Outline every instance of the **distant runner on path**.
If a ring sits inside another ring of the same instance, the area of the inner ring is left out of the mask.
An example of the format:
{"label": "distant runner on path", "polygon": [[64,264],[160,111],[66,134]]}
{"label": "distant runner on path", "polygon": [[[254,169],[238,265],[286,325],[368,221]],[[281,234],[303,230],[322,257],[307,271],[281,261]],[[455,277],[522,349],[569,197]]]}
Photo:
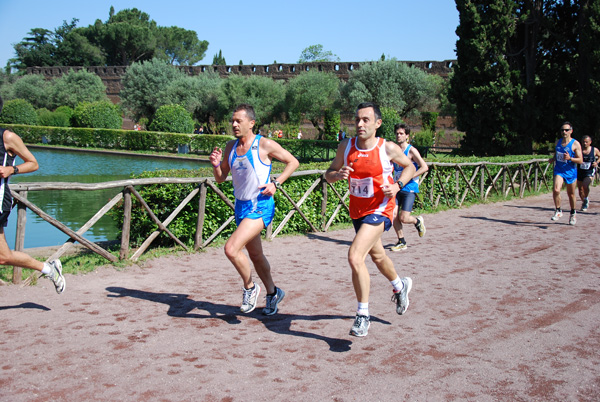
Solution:
{"label": "distant runner on path", "polygon": [[[275,209],[273,195],[298,167],[299,163],[295,157],[276,142],[253,132],[256,118],[254,108],[247,104],[241,104],[233,112],[232,121],[233,133],[237,139],[227,143],[224,154],[220,148],[215,147],[209,158],[213,168],[213,175],[218,183],[225,181],[230,171],[232,175],[235,199],[235,215],[237,228],[225,244],[224,250],[226,255],[241,276],[243,283],[243,299],[240,309],[241,313],[249,313],[255,309],[260,291],[260,286],[253,281],[250,261],[242,249],[246,248],[250,259],[267,292],[266,306],[263,310],[264,315],[272,315],[277,312],[279,304],[286,294],[283,290],[275,286],[272,278],[270,265],[263,252],[260,234],[272,221]],[[278,180],[270,180],[271,164],[273,157],[286,165]]]}
{"label": "distant runner on path", "polygon": [[[381,273],[391,282],[393,289],[392,299],[396,305],[396,312],[401,315],[405,313],[409,304],[408,295],[413,284],[410,277],[400,278],[395,269],[392,261],[386,254],[381,239],[382,234],[392,226],[393,211],[395,207],[395,195],[414,175],[415,167],[397,144],[375,136],[377,130],[382,124],[381,111],[376,104],[368,102],[358,105],[355,117],[356,137],[342,140],[338,147],[336,156],[325,175],[326,180],[331,183],[341,180],[348,180],[350,195],[350,214],[356,233],[348,253],[348,259],[352,272],[352,280],[358,304],[355,320],[350,331],[350,335],[362,337],[367,335],[370,324],[370,318],[368,306],[370,287],[370,275],[365,261],[368,254]],[[405,168],[398,180],[394,183],[392,161]]]}
{"label": "distant runner on path", "polygon": [[582,150],[582,156],[583,162],[577,166],[577,184],[579,191],[579,195],[582,202],[581,211],[585,212],[589,207],[589,188],[594,178],[600,157],[600,150],[592,146],[592,138],[588,135],[584,135],[582,138],[583,149]]}
{"label": "distant runner on path", "polygon": [[577,164],[582,162],[581,146],[579,142],[572,138],[573,128],[570,122],[564,122],[561,126],[560,131],[562,138],[557,141],[555,147],[555,155],[548,161],[554,164],[554,173],[553,196],[555,207],[555,212],[551,219],[555,221],[561,218],[563,214],[561,206],[561,191],[563,183],[565,183],[571,209],[570,214],[569,225],[576,225],[576,199],[575,190],[577,185],[576,181],[577,177]]}
{"label": "distant runner on path", "polygon": [[[403,224],[411,224],[415,226],[420,237],[424,236],[426,232],[423,216],[414,217],[411,214],[416,196],[419,192],[419,176],[428,171],[428,167],[417,149],[409,144],[410,136],[410,129],[405,123],[397,123],[394,128],[396,136],[396,142],[401,148],[404,153],[412,162],[416,169],[414,176],[411,179],[396,195],[396,200],[398,207],[395,211],[395,216],[393,222],[394,228],[398,237],[398,242],[390,249],[394,251],[406,250],[407,246],[403,232]],[[394,177],[396,181],[404,169],[400,165],[394,164]]]}

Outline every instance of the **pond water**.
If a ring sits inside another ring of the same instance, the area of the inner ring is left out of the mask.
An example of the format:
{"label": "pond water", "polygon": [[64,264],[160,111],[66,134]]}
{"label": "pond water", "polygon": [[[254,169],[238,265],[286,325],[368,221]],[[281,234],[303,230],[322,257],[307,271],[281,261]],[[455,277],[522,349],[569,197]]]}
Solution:
{"label": "pond water", "polygon": [[[41,168],[35,172],[11,177],[10,183],[27,182],[69,182],[92,183],[128,179],[131,175],[148,171],[174,169],[197,169],[208,165],[209,161],[130,155],[119,155],[103,153],[50,149],[30,148]],[[90,218],[122,189],[116,188],[105,190],[83,191],[29,191],[27,196],[29,200],[51,216],[75,231],[84,225]],[[69,237],[39,217],[28,209],[25,233],[25,248],[52,246],[63,244]],[[93,242],[117,239],[118,228],[112,218],[105,215],[83,236]],[[17,216],[17,209],[13,208],[5,232],[9,247],[14,248]],[[19,158],[18,163],[23,163]]]}

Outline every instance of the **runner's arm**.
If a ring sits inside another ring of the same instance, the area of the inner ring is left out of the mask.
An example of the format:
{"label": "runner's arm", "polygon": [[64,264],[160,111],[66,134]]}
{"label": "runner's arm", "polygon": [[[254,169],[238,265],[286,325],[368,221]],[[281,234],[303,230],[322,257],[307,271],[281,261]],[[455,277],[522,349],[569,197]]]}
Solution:
{"label": "runner's arm", "polygon": [[[18,135],[13,132],[6,130],[4,134],[4,144],[7,151],[20,157],[24,162],[17,166],[19,173],[29,173],[38,170],[39,165],[36,159],[26,146]],[[13,166],[0,166],[0,177],[5,178],[15,173],[15,170]]]}
{"label": "runner's arm", "polygon": [[414,178],[421,176],[423,174],[429,170],[428,166],[424,160],[421,156],[419,151],[413,146],[412,146],[410,151],[412,155],[412,159],[417,163],[419,167],[416,171],[413,177]]}
{"label": "runner's arm", "polygon": [[343,139],[338,146],[335,158],[330,165],[325,174],[325,178],[328,183],[333,183],[339,180],[343,180],[348,179],[349,175],[353,170],[351,166],[345,166],[344,155],[347,143],[350,139]]}

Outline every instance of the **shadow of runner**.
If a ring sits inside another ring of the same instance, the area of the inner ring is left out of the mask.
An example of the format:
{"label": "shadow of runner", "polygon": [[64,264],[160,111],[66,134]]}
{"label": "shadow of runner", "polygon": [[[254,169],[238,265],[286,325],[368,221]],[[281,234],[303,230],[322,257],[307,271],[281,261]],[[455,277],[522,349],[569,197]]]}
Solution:
{"label": "shadow of runner", "polygon": [[19,305],[7,306],[0,306],[0,310],[17,309],[17,308],[28,309],[38,309],[46,311],[50,311],[51,309],[47,307],[34,303],[30,302],[26,302]]}
{"label": "shadow of runner", "polygon": [[[537,227],[541,229],[549,229],[549,224],[543,224],[535,222],[519,221],[511,220],[497,219],[481,216],[463,216],[460,218],[475,220],[481,220],[485,221],[501,223],[510,225],[521,226],[532,226]],[[556,224],[555,222],[551,224]]]}
{"label": "shadow of runner", "polygon": [[[183,318],[218,318],[230,324],[237,324],[241,323],[239,316],[253,317],[257,319],[261,317],[261,321],[269,331],[281,334],[321,340],[328,344],[331,351],[336,352],[342,352],[349,351],[352,341],[345,339],[338,339],[307,332],[292,330],[291,325],[292,321],[298,320],[313,321],[343,319],[351,319],[355,317],[335,315],[317,315],[277,314],[273,316],[265,316],[255,311],[249,314],[240,313],[238,307],[202,301],[191,300],[187,294],[157,293],[118,287],[107,287],[107,291],[114,293],[106,296],[111,298],[130,297],[165,304],[170,307],[166,315]],[[390,322],[372,316],[370,321],[391,325]],[[208,314],[192,313],[195,309],[205,310]]]}

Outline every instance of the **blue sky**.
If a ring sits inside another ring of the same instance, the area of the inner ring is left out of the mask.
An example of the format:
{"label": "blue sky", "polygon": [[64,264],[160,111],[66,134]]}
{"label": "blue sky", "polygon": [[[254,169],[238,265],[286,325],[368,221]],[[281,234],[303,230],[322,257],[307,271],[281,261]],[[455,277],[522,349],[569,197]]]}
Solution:
{"label": "blue sky", "polygon": [[199,39],[208,41],[209,45],[205,58],[197,64],[211,64],[214,55],[221,50],[228,64],[238,64],[241,59],[246,64],[296,63],[303,49],[311,45],[322,44],[325,50],[330,50],[343,61],[354,62],[377,60],[383,55],[406,61],[441,61],[455,58],[456,30],[459,20],[454,0],[389,0],[383,1],[347,0],[343,1],[311,0],[294,1],[282,0],[243,1],[199,0],[191,1],[171,0],[165,1],[147,0],[141,1],[119,0],[108,1],[56,0],[0,0],[0,67],[6,66],[7,61],[14,56],[13,44],[20,42],[32,28],[44,28],[52,30],[73,18],[79,18],[78,26],[87,26],[94,23],[96,19],[107,20],[111,4],[117,11],[129,8],[137,8],[147,13],[160,26],[175,26],[197,31]]}

